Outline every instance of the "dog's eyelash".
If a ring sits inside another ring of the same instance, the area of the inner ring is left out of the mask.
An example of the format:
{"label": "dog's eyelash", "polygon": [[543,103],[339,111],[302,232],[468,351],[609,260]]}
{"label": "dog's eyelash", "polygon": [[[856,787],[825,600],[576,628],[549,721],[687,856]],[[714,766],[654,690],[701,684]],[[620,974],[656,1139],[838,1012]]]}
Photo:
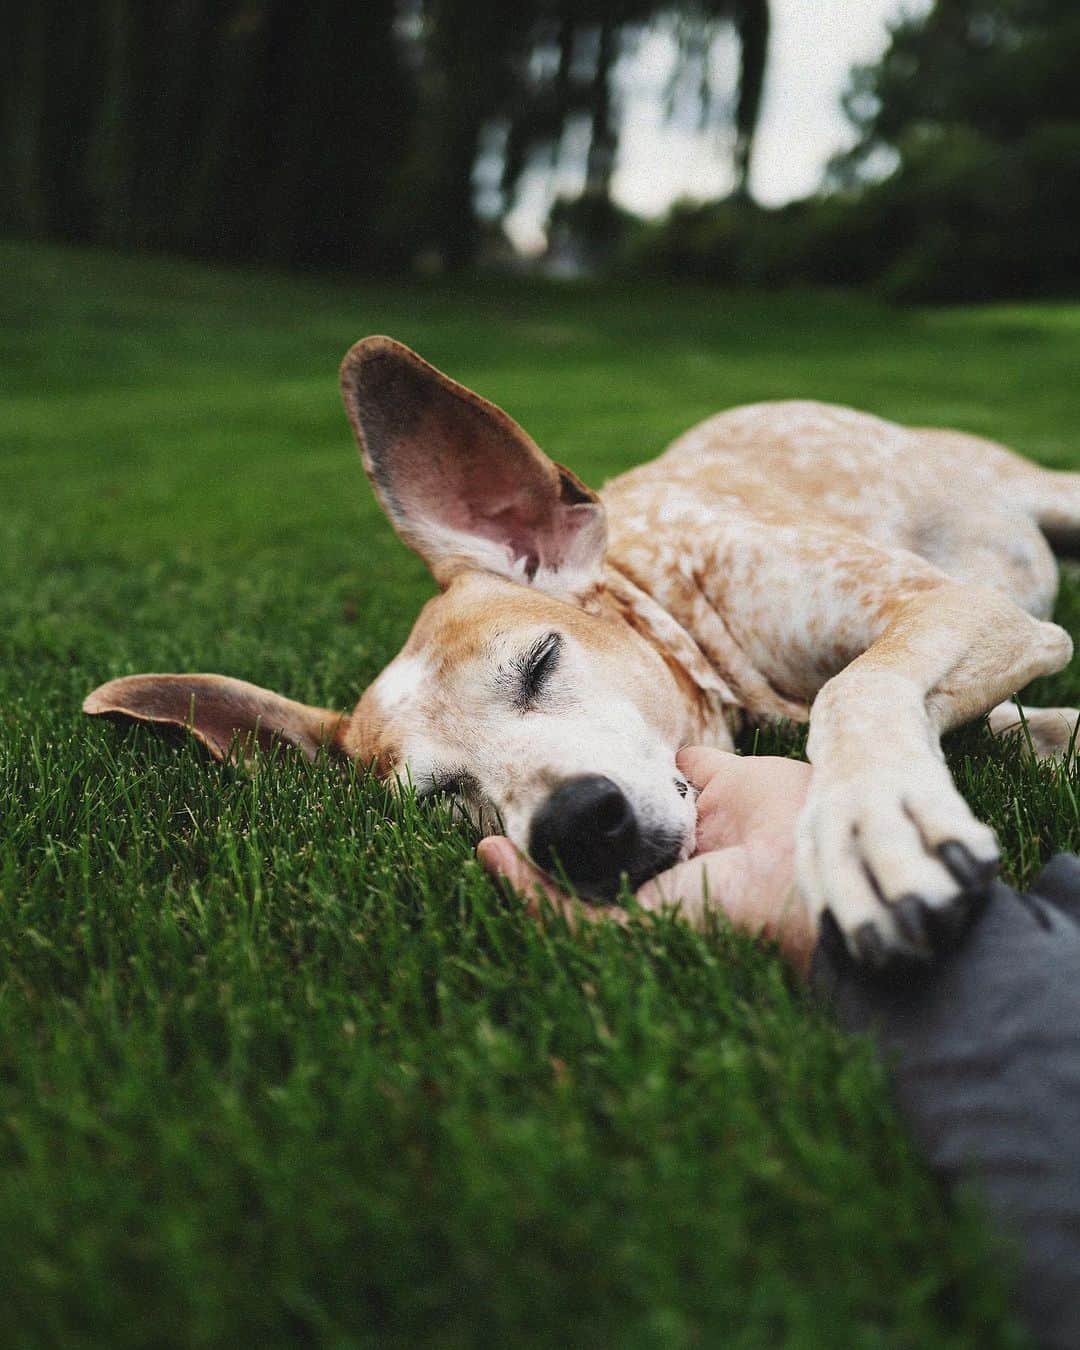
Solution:
{"label": "dog's eyelash", "polygon": [[515,701],[520,709],[524,711],[530,707],[541,692],[544,685],[556,666],[563,639],[558,634],[552,633],[544,636],[535,643],[514,663],[519,675]]}
{"label": "dog's eyelash", "polygon": [[432,771],[430,783],[418,793],[418,801],[428,801],[440,797],[466,796],[475,789],[475,781],[472,776],[463,770],[456,771],[436,769]]}

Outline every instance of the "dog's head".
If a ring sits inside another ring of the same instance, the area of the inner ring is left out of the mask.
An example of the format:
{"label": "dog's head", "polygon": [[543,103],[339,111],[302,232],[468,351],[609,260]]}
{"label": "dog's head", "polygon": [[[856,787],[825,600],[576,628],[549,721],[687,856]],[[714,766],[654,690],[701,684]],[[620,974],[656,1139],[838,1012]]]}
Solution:
{"label": "dog's head", "polygon": [[624,872],[635,885],[686,854],[693,843],[694,803],[673,757],[687,730],[685,697],[664,660],[607,600],[602,577],[606,532],[603,507],[594,492],[546,456],[504,412],[457,384],[391,339],[370,337],[351,348],[341,368],[343,398],[374,490],[400,537],[426,560],[441,590],[423,609],[403,650],[366,691],[350,718],[306,706],[223,676],[146,675],[113,681],[88,697],[85,710],[188,726],[219,759],[229,754],[238,736],[285,740],[313,756],[323,744],[397,782],[411,783],[419,795],[450,793],[483,829],[502,829],[544,867],[560,866],[583,894],[611,896]]}

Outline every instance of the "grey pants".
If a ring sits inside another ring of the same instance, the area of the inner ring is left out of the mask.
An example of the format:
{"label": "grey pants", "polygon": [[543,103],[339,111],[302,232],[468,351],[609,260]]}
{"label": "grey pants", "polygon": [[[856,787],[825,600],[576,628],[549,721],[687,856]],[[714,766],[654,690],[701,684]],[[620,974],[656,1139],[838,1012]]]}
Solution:
{"label": "grey pants", "polygon": [[959,945],[930,969],[882,977],[855,966],[835,932],[824,932],[814,954],[811,981],[831,1001],[843,1026],[872,1035],[889,1063],[898,1102],[935,1171],[947,1185],[976,1180],[988,1208],[1011,1236],[1019,1256],[1018,1311],[1037,1340],[1045,1346],[1080,1349],[1080,857],[1059,854],[1046,866],[1030,896],[1019,895],[1001,883],[993,884],[986,904]]}

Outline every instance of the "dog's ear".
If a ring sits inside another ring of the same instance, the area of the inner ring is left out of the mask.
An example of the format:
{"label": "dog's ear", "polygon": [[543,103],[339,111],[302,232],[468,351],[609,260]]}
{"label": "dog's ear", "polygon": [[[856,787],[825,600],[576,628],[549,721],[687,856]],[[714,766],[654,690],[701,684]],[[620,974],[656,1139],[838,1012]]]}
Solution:
{"label": "dog's ear", "polygon": [[214,674],[146,674],[115,679],[95,689],[83,702],[83,712],[92,715],[111,715],[188,729],[220,761],[234,753],[246,759],[253,745],[266,750],[278,741],[297,748],[311,761],[323,747],[340,753],[349,721],[342,714],[292,701],[253,684]]}
{"label": "dog's ear", "polygon": [[479,568],[565,596],[584,596],[598,581],[606,542],[606,521],[600,499],[574,475],[548,458],[506,413],[435,369],[404,346],[386,337],[369,337],[351,347],[341,366],[343,400],[376,495],[402,540],[423,557],[442,586],[463,569]]}

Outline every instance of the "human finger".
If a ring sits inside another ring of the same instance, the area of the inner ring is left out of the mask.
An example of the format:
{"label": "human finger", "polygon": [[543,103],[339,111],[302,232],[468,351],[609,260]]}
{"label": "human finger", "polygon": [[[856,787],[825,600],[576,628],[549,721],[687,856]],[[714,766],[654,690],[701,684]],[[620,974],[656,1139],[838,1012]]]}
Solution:
{"label": "human finger", "polygon": [[627,921],[626,911],[618,906],[597,904],[571,896],[560,888],[552,879],[533,864],[504,836],[490,836],[481,840],[477,847],[477,856],[482,865],[491,875],[505,880],[525,901],[528,912],[535,918],[541,918],[543,898],[560,912],[573,929],[582,918],[591,921],[612,920],[621,924]]}
{"label": "human finger", "polygon": [[696,789],[702,790],[716,775],[736,771],[741,758],[733,752],[704,746],[685,746],[676,753],[676,765]]}
{"label": "human finger", "polygon": [[566,898],[552,880],[532,863],[504,836],[490,836],[481,840],[477,847],[477,856],[482,865],[489,874],[504,879],[517,891],[528,899],[539,889],[553,902],[558,902]]}
{"label": "human finger", "polygon": [[702,928],[710,911],[729,911],[743,887],[747,861],[745,849],[740,846],[700,854],[681,862],[644,884],[637,892],[637,899],[644,909],[655,910],[678,905],[682,917],[694,928]]}
{"label": "human finger", "polygon": [[704,853],[676,865],[639,889],[638,900],[644,909],[656,910],[678,905],[680,916],[693,927],[703,929],[710,914],[721,913],[737,928],[755,938],[775,940],[795,969],[806,973],[816,936],[812,917],[792,884],[790,861],[782,857],[783,852],[757,843]]}

